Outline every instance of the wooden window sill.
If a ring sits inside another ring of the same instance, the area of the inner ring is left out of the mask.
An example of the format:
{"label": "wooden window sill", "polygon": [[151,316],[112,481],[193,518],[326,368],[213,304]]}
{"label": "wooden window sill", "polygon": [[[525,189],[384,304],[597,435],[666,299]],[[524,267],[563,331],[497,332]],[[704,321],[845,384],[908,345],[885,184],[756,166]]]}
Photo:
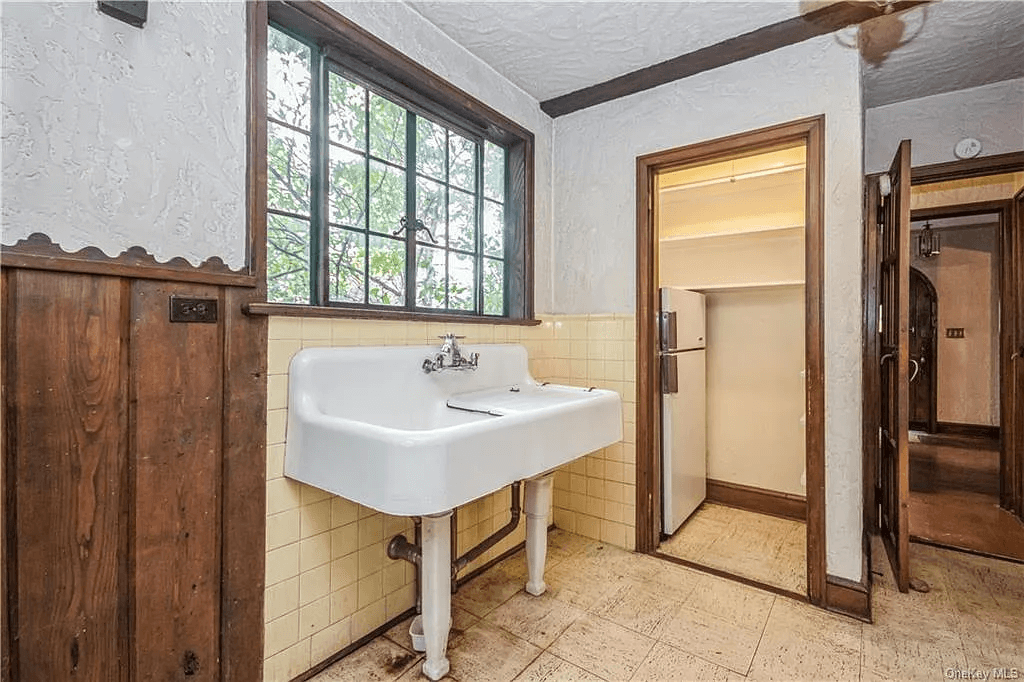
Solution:
{"label": "wooden window sill", "polygon": [[318,306],[298,304],[272,303],[249,303],[244,307],[245,314],[253,316],[277,316],[375,320],[384,321],[425,322],[528,326],[538,326],[542,320],[515,318],[492,317],[446,313],[430,313],[399,310],[393,311],[373,309],[364,309],[329,306]]}

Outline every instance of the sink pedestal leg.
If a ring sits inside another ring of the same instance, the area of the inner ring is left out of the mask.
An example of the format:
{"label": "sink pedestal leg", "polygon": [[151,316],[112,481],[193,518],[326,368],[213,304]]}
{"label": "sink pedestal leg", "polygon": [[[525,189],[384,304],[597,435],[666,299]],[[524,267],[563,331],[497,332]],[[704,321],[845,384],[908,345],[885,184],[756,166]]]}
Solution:
{"label": "sink pedestal leg", "polygon": [[545,592],[546,586],[543,577],[546,558],[548,516],[551,504],[552,474],[525,481],[525,487],[526,541],[526,552],[528,572],[528,580],[525,590],[536,597]]}
{"label": "sink pedestal leg", "polygon": [[422,517],[421,577],[423,626],[426,652],[426,658],[422,666],[423,674],[431,680],[440,680],[448,673],[450,666],[446,653],[450,623],[451,589],[451,549],[450,528],[452,512],[439,515]]}

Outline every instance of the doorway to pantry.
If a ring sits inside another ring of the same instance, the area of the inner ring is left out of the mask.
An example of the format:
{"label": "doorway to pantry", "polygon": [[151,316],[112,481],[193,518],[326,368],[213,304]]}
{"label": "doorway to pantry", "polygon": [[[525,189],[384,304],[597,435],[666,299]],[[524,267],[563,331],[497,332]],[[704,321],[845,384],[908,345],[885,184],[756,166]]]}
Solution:
{"label": "doorway to pantry", "polygon": [[[664,558],[818,604],[826,602],[824,500],[822,311],[821,307],[823,118],[817,117],[638,158],[638,495],[637,548]],[[858,586],[843,586],[850,611],[857,612],[867,593]]]}

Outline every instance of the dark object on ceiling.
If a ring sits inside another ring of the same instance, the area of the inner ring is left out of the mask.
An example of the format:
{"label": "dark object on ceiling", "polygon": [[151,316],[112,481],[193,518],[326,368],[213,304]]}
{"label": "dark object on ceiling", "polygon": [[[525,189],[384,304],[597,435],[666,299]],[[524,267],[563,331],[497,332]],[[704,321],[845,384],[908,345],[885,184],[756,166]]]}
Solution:
{"label": "dark object on ceiling", "polygon": [[104,0],[98,0],[97,4],[99,11],[138,28],[142,28],[147,20],[148,10],[148,0],[134,1]]}

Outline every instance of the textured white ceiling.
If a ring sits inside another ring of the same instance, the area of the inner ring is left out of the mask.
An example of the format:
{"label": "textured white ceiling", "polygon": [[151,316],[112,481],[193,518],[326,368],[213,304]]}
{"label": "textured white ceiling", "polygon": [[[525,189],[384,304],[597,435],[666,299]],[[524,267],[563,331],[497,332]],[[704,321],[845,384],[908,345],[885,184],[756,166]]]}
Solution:
{"label": "textured white ceiling", "polygon": [[[1020,0],[1005,0],[998,2],[971,0],[943,0],[936,3],[912,9],[900,15],[907,37],[914,35],[919,27],[921,32],[906,44],[890,53],[880,65],[876,66],[865,60],[863,70],[864,104],[868,108],[1024,76],[1024,3]],[[870,35],[875,22],[887,22],[889,17],[864,24]]]}
{"label": "textured white ceiling", "polygon": [[782,0],[755,2],[729,1],[690,1],[634,2],[612,1],[571,2],[551,1],[544,2],[494,1],[489,2],[411,1],[410,5],[434,25],[535,98],[541,101],[572,92],[800,14],[801,3]]}
{"label": "textured white ceiling", "polygon": [[[463,1],[441,0],[407,0],[414,9],[457,42],[540,101],[563,95],[827,5],[830,0],[711,0],[665,0],[652,2],[613,0],[523,2],[518,0]],[[1024,76],[1024,0],[943,0],[865,24],[871,45],[863,70],[864,106],[872,107]],[[895,36],[900,45],[879,62],[877,44]],[[856,49],[857,39],[853,28],[837,34],[837,39]]]}

